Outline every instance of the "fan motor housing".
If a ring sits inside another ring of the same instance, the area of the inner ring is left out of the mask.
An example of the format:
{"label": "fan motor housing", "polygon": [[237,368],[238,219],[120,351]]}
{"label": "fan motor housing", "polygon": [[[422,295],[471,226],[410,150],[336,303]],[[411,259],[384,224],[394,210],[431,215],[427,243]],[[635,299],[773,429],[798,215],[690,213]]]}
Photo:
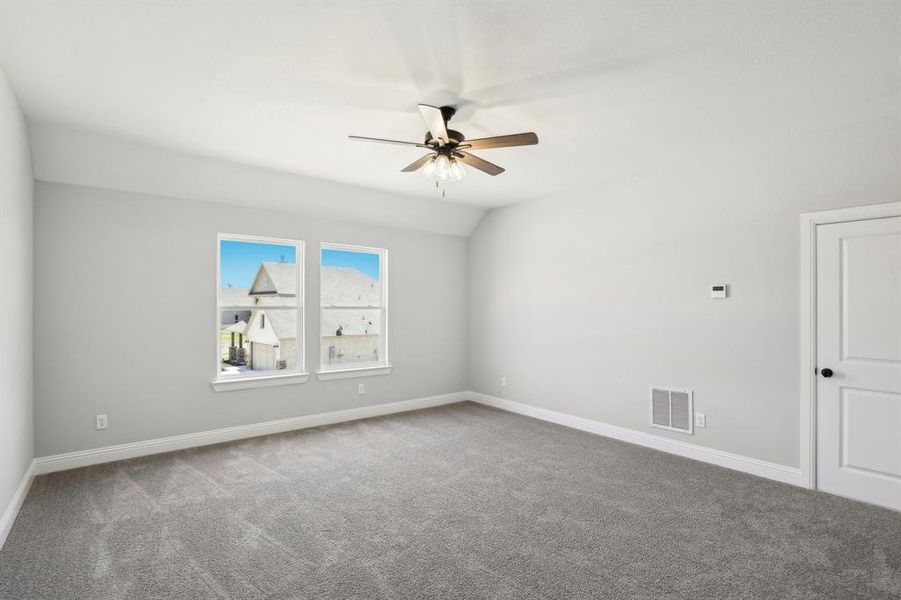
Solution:
{"label": "fan motor housing", "polygon": [[[465,140],[465,136],[461,132],[454,130],[448,129],[447,131],[450,143],[454,145],[460,144]],[[428,144],[432,142],[433,138],[430,132],[426,132],[425,141],[424,143]]]}

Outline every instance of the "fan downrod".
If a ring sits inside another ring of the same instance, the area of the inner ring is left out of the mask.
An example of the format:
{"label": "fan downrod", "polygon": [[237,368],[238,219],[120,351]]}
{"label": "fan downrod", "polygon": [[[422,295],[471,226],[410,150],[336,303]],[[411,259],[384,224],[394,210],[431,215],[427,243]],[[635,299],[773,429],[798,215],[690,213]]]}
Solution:
{"label": "fan downrod", "polygon": [[441,112],[446,125],[456,113],[455,107],[451,106],[443,106],[439,109]]}

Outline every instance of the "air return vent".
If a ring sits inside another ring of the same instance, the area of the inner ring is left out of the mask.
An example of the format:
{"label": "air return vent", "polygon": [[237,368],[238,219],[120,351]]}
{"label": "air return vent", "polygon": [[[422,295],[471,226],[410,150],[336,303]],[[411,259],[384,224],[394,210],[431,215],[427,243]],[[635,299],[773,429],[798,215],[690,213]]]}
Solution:
{"label": "air return vent", "polygon": [[693,392],[688,390],[651,386],[651,424],[655,427],[686,433],[693,434]]}

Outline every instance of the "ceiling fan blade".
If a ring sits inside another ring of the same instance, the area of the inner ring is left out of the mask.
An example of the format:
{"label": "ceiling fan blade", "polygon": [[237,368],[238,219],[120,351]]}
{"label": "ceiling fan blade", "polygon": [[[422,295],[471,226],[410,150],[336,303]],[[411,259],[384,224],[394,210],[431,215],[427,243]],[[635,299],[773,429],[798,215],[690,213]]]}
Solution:
{"label": "ceiling fan blade", "polygon": [[453,155],[465,164],[482,171],[490,175],[495,176],[503,173],[505,169],[466,152],[455,152]]}
{"label": "ceiling fan blade", "polygon": [[424,104],[419,104],[418,106],[420,113],[426,124],[428,129],[431,134],[433,139],[438,140],[442,146],[447,143],[449,138],[444,117],[440,108]]}
{"label": "ceiling fan blade", "polygon": [[427,148],[432,148],[429,145],[421,143],[375,138],[350,135],[349,139],[357,141],[361,141],[382,143]]}
{"label": "ceiling fan blade", "polygon": [[472,149],[487,149],[509,147],[531,145],[539,144],[538,136],[533,132],[467,140],[462,143],[467,145]]}
{"label": "ceiling fan blade", "polygon": [[435,156],[433,152],[420,158],[401,170],[403,172],[415,172],[421,168]]}

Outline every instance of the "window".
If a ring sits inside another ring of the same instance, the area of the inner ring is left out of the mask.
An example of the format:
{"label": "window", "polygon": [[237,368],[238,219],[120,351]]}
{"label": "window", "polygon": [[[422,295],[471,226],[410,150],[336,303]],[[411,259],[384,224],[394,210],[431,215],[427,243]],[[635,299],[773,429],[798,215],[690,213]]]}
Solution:
{"label": "window", "polygon": [[324,373],[353,370],[387,368],[387,250],[324,243],[321,248],[321,278],[320,371]]}
{"label": "window", "polygon": [[218,240],[217,365],[217,382],[302,374],[303,369],[303,243],[299,241],[220,234]]}

